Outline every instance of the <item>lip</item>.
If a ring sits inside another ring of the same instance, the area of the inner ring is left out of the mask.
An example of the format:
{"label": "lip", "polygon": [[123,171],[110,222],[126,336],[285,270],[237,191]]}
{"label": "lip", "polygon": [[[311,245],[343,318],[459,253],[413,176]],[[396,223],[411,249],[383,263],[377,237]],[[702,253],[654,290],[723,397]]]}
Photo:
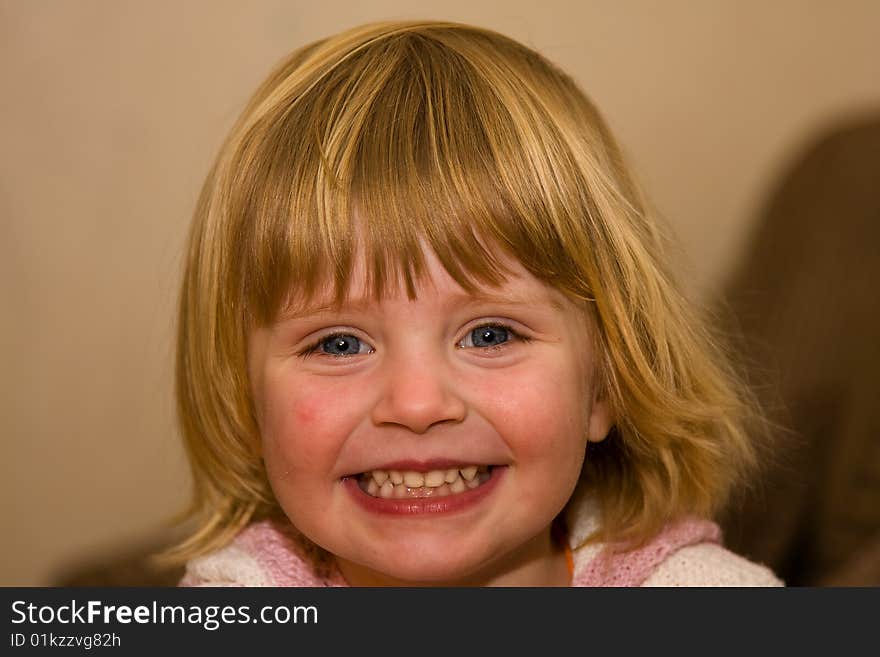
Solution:
{"label": "lip", "polygon": [[[491,477],[479,487],[459,493],[442,497],[387,499],[370,496],[359,487],[357,480],[353,477],[344,477],[342,484],[355,501],[366,511],[380,515],[408,517],[442,515],[460,512],[474,507],[494,491],[500,481],[505,475],[508,466],[496,466],[491,469]],[[406,462],[412,464],[416,462]]]}
{"label": "lip", "polygon": [[[472,465],[492,465],[478,461],[456,460],[441,458],[423,461],[411,459],[394,461],[380,466],[372,467],[362,471],[367,472],[378,470],[412,471],[413,472],[426,473],[430,471],[445,470]],[[352,473],[347,476],[355,476],[362,473]]]}

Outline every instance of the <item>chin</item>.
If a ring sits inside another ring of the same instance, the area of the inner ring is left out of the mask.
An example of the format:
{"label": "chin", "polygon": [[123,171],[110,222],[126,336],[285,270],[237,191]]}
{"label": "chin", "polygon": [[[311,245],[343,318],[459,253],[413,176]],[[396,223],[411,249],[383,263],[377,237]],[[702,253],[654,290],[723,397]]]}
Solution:
{"label": "chin", "polygon": [[447,540],[441,544],[435,544],[429,547],[424,545],[397,546],[387,551],[393,558],[376,558],[367,563],[361,561],[356,562],[372,570],[381,576],[398,581],[400,586],[414,585],[451,586],[479,580],[480,558],[475,555],[465,555],[454,543]]}

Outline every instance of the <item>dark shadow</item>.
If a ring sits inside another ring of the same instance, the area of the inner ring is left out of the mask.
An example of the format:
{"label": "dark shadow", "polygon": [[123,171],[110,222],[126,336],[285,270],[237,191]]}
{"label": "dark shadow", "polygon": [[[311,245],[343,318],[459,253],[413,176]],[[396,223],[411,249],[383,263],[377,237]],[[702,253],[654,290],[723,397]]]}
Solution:
{"label": "dark shadow", "polygon": [[742,333],[750,380],[774,422],[788,429],[777,429],[778,449],[770,453],[756,488],[730,505],[721,520],[729,548],[772,567],[790,585],[880,585],[880,291],[880,114],[829,129],[787,170],[769,198],[740,267],[725,289],[726,309]]}
{"label": "dark shadow", "polygon": [[184,574],[184,567],[180,565],[171,565],[153,558],[178,543],[185,536],[181,529],[159,529],[159,530],[138,540],[114,545],[71,559],[56,569],[49,586],[78,587],[165,587],[176,586]]}

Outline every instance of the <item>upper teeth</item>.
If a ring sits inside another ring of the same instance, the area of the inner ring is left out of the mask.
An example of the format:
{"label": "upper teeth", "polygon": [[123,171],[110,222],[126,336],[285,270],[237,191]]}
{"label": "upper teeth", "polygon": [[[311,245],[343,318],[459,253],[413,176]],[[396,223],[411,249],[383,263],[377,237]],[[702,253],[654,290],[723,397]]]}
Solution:
{"label": "upper teeth", "polygon": [[446,484],[454,485],[462,477],[466,483],[472,481],[479,471],[487,471],[487,466],[470,465],[457,468],[442,470],[434,470],[424,473],[412,471],[376,470],[364,473],[364,476],[375,482],[377,487],[381,487],[387,482],[396,485],[403,484],[407,487],[412,488],[427,487],[436,488]]}

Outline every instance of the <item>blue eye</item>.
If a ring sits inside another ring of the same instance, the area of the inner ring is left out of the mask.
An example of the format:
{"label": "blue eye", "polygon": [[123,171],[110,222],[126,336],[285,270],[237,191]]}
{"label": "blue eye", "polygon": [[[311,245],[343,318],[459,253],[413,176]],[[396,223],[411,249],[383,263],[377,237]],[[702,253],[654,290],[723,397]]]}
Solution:
{"label": "blue eye", "polygon": [[[372,350],[366,344],[361,342],[358,338],[351,334],[345,333],[336,333],[321,338],[299,354],[304,357],[315,352],[334,357],[345,357],[357,355],[363,353],[370,353]],[[362,351],[363,346],[366,350]]]}
{"label": "blue eye", "polygon": [[[360,349],[360,342],[356,337],[348,335],[336,335],[322,341],[321,345],[329,353],[333,355],[353,355],[359,353]],[[339,352],[334,353],[338,348]]]}
{"label": "blue eye", "polygon": [[[497,347],[509,341],[511,335],[516,336],[515,332],[508,326],[497,324],[487,324],[474,329],[467,335],[471,342],[471,346],[479,348],[486,348]],[[467,342],[467,339],[461,342]]]}

